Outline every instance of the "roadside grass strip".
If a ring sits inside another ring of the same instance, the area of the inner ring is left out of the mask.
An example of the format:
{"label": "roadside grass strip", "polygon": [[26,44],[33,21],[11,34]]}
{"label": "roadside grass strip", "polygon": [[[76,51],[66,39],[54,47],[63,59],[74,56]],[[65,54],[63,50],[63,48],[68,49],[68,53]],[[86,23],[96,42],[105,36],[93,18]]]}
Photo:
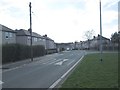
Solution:
{"label": "roadside grass strip", "polygon": [[103,53],[103,61],[100,61],[100,55],[99,53],[97,54],[90,54],[85,56],[81,62],[73,72],[65,81],[61,86],[60,89],[65,88],[118,88],[118,54],[116,53]]}

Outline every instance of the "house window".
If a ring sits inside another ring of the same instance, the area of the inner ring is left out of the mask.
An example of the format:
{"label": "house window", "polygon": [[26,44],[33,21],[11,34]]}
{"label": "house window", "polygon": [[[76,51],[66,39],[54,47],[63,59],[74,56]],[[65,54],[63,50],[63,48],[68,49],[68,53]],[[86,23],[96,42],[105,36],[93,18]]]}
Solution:
{"label": "house window", "polygon": [[41,39],[44,41],[45,41],[45,39]]}
{"label": "house window", "polygon": [[39,42],[40,41],[43,39],[39,38]]}
{"label": "house window", "polygon": [[13,33],[9,33],[9,37],[12,38],[13,37]]}
{"label": "house window", "polygon": [[5,32],[5,38],[8,39],[9,37],[8,38],[9,34],[8,32]]}
{"label": "house window", "polygon": [[37,38],[34,38],[34,41],[37,42]]}
{"label": "house window", "polygon": [[32,37],[28,36],[28,40],[32,39],[30,38]]}

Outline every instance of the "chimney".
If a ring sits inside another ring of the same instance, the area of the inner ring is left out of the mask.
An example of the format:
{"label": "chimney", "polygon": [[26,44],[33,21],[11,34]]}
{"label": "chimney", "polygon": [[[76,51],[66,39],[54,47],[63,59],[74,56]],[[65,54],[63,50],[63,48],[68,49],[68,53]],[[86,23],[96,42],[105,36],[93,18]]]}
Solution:
{"label": "chimney", "polygon": [[43,35],[46,37],[47,37],[47,34]]}
{"label": "chimney", "polygon": [[99,33],[98,36],[99,37],[100,37]]}

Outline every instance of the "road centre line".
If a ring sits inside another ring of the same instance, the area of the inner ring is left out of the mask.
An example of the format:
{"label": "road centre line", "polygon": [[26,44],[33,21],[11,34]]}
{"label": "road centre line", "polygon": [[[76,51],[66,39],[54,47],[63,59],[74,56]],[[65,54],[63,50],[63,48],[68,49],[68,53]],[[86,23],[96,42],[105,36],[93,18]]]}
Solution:
{"label": "road centre line", "polygon": [[64,74],[56,81],[48,88],[55,88],[55,86],[68,74],[80,61],[85,57],[83,56],[70,68],[65,74]]}

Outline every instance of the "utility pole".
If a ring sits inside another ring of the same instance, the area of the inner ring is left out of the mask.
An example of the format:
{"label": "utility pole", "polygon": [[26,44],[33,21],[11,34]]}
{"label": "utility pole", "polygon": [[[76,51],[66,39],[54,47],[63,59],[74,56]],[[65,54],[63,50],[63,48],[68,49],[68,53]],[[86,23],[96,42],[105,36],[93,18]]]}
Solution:
{"label": "utility pole", "polygon": [[33,54],[32,41],[32,22],[31,9],[31,2],[29,3],[30,15],[30,30],[29,28],[30,33],[30,37],[31,37],[30,39],[31,43],[30,41],[31,51],[31,61],[33,61]]}
{"label": "utility pole", "polygon": [[102,62],[102,52],[103,54],[102,45],[102,22],[101,9],[101,0],[99,1],[100,5],[100,59]]}

